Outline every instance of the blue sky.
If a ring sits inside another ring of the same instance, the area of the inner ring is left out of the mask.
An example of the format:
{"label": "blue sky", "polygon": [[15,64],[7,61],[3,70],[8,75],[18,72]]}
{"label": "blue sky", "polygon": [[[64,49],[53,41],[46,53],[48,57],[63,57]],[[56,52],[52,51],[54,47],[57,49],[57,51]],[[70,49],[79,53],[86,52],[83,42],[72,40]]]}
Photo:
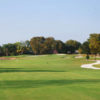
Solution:
{"label": "blue sky", "polygon": [[100,31],[100,0],[0,0],[0,44],[8,43],[12,42],[11,43],[18,41],[21,41],[28,40],[32,37],[37,36],[43,36],[47,37],[52,36],[56,38],[54,39],[59,39],[63,41],[70,40],[68,39],[73,39],[77,40],[81,42],[85,41],[88,37],[90,33],[95,33],[93,32],[99,33]]}

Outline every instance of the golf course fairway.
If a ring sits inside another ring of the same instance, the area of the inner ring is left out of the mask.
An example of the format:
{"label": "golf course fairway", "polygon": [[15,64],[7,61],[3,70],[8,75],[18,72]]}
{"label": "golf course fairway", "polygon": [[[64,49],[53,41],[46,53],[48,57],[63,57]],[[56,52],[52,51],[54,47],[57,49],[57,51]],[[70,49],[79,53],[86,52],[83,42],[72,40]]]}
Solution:
{"label": "golf course fairway", "polygon": [[21,56],[15,56],[16,59],[6,59],[0,60],[0,100],[100,100],[100,70],[86,69],[79,67],[83,64],[94,63],[93,61],[86,61],[85,58],[75,58],[75,55],[55,55],[35,56],[28,56],[25,55]]}

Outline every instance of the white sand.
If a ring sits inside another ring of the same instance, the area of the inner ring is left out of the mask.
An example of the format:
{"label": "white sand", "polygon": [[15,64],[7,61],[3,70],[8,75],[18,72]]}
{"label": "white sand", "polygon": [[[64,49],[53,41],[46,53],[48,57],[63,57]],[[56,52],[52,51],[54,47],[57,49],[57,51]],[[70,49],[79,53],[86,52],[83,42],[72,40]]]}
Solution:
{"label": "white sand", "polygon": [[100,60],[97,60],[96,63],[89,64],[85,64],[80,67],[84,68],[95,69],[100,69],[100,68],[97,68],[92,65],[96,65],[100,64]]}

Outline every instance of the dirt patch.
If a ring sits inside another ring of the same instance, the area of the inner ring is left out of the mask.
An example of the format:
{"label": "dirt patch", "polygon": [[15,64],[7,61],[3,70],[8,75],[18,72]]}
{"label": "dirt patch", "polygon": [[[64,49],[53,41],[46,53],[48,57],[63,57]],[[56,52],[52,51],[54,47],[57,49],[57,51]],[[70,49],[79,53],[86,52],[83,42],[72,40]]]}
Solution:
{"label": "dirt patch", "polygon": [[15,60],[17,58],[12,57],[10,58],[4,57],[0,57],[0,60]]}

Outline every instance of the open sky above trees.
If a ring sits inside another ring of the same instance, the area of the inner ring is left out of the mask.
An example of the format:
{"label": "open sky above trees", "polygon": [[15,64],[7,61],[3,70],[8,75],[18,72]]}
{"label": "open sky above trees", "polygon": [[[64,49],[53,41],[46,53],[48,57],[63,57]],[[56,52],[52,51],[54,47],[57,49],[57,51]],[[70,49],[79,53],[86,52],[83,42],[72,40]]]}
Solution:
{"label": "open sky above trees", "polygon": [[89,36],[90,33],[99,33],[100,31],[99,25],[100,23],[100,19],[99,21],[100,15],[100,8],[99,3],[100,5],[100,0],[0,0],[0,45],[6,43],[13,43],[17,41],[21,41],[29,40],[31,37],[38,36],[50,37],[51,36],[55,38],[57,40],[61,40],[65,42],[67,40],[71,39],[76,40],[82,42],[86,40]]}

